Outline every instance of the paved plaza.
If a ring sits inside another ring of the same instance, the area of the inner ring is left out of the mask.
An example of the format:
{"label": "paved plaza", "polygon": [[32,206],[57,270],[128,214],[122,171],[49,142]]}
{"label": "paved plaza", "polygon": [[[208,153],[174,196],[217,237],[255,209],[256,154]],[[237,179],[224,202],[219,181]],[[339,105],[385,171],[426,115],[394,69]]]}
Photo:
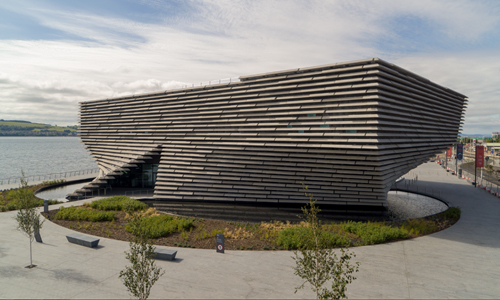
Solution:
{"label": "paved plaza", "polygon": [[[453,206],[461,206],[462,216],[459,222],[449,229],[424,237],[379,245],[352,248],[360,265],[358,279],[348,286],[348,298],[498,298],[500,294],[500,199],[448,173],[436,163],[426,163],[411,171],[407,178],[418,175],[418,181],[412,185],[428,191],[439,192],[441,196]],[[43,243],[33,243],[33,263],[39,266],[33,269],[24,268],[29,262],[29,239],[16,230],[15,212],[0,213],[0,298],[130,298],[118,275],[128,263],[123,252],[130,247],[127,242],[102,238],[96,250],[67,242],[65,236],[73,231],[46,221],[42,230]],[[214,250],[172,248],[178,251],[176,261],[156,261],[167,272],[153,287],[150,298],[315,298],[309,288],[294,294],[294,290],[301,282],[293,273],[292,251],[228,251],[224,254],[219,254]]]}

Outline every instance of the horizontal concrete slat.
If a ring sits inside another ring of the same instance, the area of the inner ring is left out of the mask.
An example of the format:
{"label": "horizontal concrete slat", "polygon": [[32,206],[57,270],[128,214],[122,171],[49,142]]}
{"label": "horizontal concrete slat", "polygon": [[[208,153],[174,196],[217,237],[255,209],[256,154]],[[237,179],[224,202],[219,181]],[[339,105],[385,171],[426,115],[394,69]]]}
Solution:
{"label": "horizontal concrete slat", "polygon": [[[396,178],[456,141],[467,100],[465,96],[435,84],[426,79],[379,59],[364,60],[241,77],[239,82],[161,92],[80,103],[81,140],[107,176],[126,166],[132,167],[162,152],[156,189],[156,199],[174,197],[185,199],[236,201],[249,198],[255,201],[277,201],[265,196],[264,190],[279,193],[282,201],[301,202],[296,197],[302,182],[318,185],[318,198],[331,194],[341,198],[330,203],[358,204],[381,206],[385,205],[384,194]],[[236,191],[256,190],[255,194],[246,192],[237,197],[238,192],[228,192],[227,181],[232,186],[241,186]],[[203,195],[207,190],[224,192],[219,195]],[[195,183],[211,185],[207,187],[196,186]],[[181,191],[172,185],[183,187]]]}

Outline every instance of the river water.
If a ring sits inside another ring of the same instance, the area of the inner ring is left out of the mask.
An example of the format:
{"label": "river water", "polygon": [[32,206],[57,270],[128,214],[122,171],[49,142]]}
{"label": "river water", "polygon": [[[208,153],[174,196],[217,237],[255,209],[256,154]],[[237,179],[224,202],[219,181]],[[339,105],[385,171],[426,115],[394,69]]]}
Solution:
{"label": "river water", "polygon": [[43,191],[36,194],[37,197],[46,200],[57,200],[61,202],[65,202],[67,201],[66,196],[71,193],[72,193],[76,190],[81,188],[85,185],[89,183],[90,182],[83,182],[85,183],[80,183],[68,185],[63,186]]}
{"label": "river water", "polygon": [[54,173],[67,172],[97,168],[97,165],[85,149],[80,141],[79,137],[0,137],[0,179],[21,176],[21,170],[23,170],[26,176],[37,175],[42,175]]}

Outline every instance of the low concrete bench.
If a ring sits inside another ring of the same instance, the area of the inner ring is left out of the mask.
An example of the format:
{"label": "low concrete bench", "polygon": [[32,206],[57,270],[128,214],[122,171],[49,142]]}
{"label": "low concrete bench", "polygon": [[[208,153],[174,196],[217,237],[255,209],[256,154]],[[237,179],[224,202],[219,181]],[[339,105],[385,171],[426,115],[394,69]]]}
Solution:
{"label": "low concrete bench", "polygon": [[92,247],[97,247],[98,244],[100,239],[99,239],[81,234],[76,233],[69,235],[65,236],[69,242],[84,246],[94,248]]}
{"label": "low concrete bench", "polygon": [[174,260],[176,255],[177,251],[164,249],[160,249],[156,248],[155,253],[154,259],[169,260],[171,261]]}

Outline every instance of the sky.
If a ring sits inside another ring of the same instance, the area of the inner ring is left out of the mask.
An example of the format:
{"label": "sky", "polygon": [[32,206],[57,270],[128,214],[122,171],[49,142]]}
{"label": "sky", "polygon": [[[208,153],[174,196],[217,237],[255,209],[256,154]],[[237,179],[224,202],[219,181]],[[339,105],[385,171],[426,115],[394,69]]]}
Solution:
{"label": "sky", "polygon": [[275,71],[377,57],[416,73],[436,83],[469,96],[462,134],[489,134],[500,129],[500,1],[459,0],[445,1],[387,1],[351,0],[343,1],[311,0],[187,1],[135,0],[1,0],[0,5],[0,119],[29,121],[64,126],[78,124],[78,102],[166,90],[207,81]]}

